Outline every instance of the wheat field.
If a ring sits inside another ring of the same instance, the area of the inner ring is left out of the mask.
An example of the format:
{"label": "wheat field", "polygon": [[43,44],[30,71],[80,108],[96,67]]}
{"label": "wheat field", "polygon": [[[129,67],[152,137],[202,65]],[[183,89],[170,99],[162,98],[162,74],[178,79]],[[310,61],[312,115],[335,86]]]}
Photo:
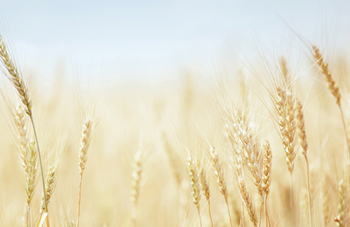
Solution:
{"label": "wheat field", "polygon": [[83,81],[72,85],[65,82],[63,72],[57,71],[52,87],[44,91],[39,83],[23,69],[5,36],[0,36],[1,69],[3,81],[1,105],[0,132],[1,155],[0,162],[0,226],[99,226],[103,227],[122,226],[199,226],[203,227],[264,226],[309,226],[313,227],[332,226],[350,226],[349,194],[350,190],[350,128],[348,63],[336,55],[325,45],[302,39],[296,55],[263,56],[257,62],[233,71],[218,70],[214,81],[207,82],[189,72],[183,74],[181,84],[154,88],[131,85],[114,89],[109,87],[108,81],[103,81],[101,86],[90,86]]}

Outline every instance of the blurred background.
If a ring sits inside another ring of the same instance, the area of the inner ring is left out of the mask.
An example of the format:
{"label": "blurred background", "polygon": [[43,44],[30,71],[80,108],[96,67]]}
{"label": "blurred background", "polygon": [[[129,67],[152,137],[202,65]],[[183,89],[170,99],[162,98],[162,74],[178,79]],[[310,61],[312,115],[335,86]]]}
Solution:
{"label": "blurred background", "polygon": [[160,1],[156,0],[144,1],[38,1],[1,1],[1,27],[10,38],[21,64],[32,70],[40,77],[52,77],[58,61],[64,63],[67,75],[77,74],[81,77],[101,75],[113,78],[113,82],[162,83],[177,80],[179,73],[190,68],[205,77],[213,77],[218,66],[226,60],[233,64],[242,64],[242,61],[254,58],[263,46],[265,55],[274,54],[300,46],[300,40],[293,34],[293,30],[308,41],[332,46],[332,52],[341,50],[345,53],[349,51],[350,25],[350,2],[346,0],[310,0],[280,1],[276,0],[258,1],[229,0],[211,1],[201,0]]}

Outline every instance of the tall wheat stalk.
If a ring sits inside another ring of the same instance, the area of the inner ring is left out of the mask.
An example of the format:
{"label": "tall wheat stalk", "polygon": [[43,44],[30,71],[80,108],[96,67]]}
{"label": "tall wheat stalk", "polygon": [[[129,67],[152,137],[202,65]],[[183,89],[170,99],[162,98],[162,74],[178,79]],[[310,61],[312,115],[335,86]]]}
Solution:
{"label": "tall wheat stalk", "polygon": [[[17,68],[15,62],[11,58],[7,50],[3,37],[0,34],[0,51],[1,61],[7,72],[3,71],[4,73],[11,82],[17,92],[18,97],[19,97],[23,104],[26,112],[30,118],[33,129],[36,142],[37,149],[39,160],[42,181],[43,191],[45,191],[45,180],[43,168],[41,155],[40,148],[37,135],[33,117],[32,108],[32,103],[30,98],[28,89],[19,70]],[[47,210],[47,205],[46,196],[44,192],[44,202],[45,210]]]}
{"label": "tall wheat stalk", "polygon": [[80,146],[79,153],[79,164],[78,162],[79,168],[79,176],[80,174],[79,183],[78,204],[78,208],[77,227],[79,227],[80,221],[81,200],[81,193],[82,185],[83,173],[85,169],[88,155],[88,151],[92,137],[94,125],[89,115],[88,115],[85,120],[83,124],[83,128],[82,130]]}
{"label": "tall wheat stalk", "polygon": [[311,212],[312,206],[311,201],[310,182],[309,164],[307,154],[308,146],[306,134],[305,129],[305,124],[304,120],[303,107],[301,103],[297,98],[296,100],[296,114],[297,126],[299,133],[299,137],[300,145],[302,149],[302,153],[305,159],[307,168],[307,182],[308,192],[309,212],[310,226],[313,226],[312,211]]}

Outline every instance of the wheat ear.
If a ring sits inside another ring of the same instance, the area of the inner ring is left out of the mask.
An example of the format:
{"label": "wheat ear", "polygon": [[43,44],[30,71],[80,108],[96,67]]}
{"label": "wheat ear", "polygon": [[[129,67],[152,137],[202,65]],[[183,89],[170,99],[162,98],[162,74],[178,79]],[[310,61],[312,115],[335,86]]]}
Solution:
{"label": "wheat ear", "polygon": [[258,225],[258,219],[250,196],[248,191],[247,190],[246,185],[244,179],[244,175],[242,162],[241,157],[237,157],[238,160],[237,161],[236,166],[238,174],[238,186],[242,201],[247,210],[251,221],[255,227]]}
{"label": "wheat ear", "polygon": [[261,186],[262,182],[261,181],[261,168],[260,170],[261,159],[259,143],[256,140],[256,136],[255,132],[252,127],[247,126],[246,117],[240,114],[237,114],[233,125],[238,135],[238,149],[244,164],[245,164],[251,173],[254,178],[254,183],[257,188],[259,194],[263,197],[263,192]]}
{"label": "wheat ear", "polygon": [[221,193],[224,197],[228,211],[229,218],[231,227],[233,226],[232,223],[231,217],[228,200],[228,193],[226,183],[221,165],[221,160],[220,162],[219,156],[214,147],[211,146],[210,149],[210,157],[211,163],[214,169],[214,173],[216,178],[217,186],[218,184]]}
{"label": "wheat ear", "polygon": [[314,59],[315,57],[316,62],[319,66],[321,70],[320,72],[324,75],[326,80],[328,84],[328,87],[331,92],[336,99],[336,102],[339,107],[341,104],[341,94],[338,87],[335,82],[331,72],[330,71],[328,67],[328,63],[324,61],[324,59],[317,46],[313,45],[312,47],[314,52],[313,53]]}
{"label": "wheat ear", "polygon": [[131,192],[131,201],[133,204],[133,209],[134,211],[132,217],[132,222],[134,227],[136,226],[136,214],[138,201],[140,193],[142,168],[142,149],[139,149],[134,158],[134,165],[132,174],[132,178],[131,187],[132,185]]}
{"label": "wheat ear", "polygon": [[87,160],[88,151],[92,137],[93,131],[93,123],[89,115],[88,115],[85,120],[83,126],[79,151],[79,164],[78,162],[79,168],[79,173],[80,177],[79,184],[78,205],[77,227],[79,227],[80,222],[80,218],[81,198],[81,193],[82,185],[83,173],[85,169]]}
{"label": "wheat ear", "polygon": [[277,86],[277,96],[274,101],[275,101],[275,107],[277,111],[278,117],[277,123],[278,123],[280,130],[283,147],[285,151],[286,155],[286,161],[288,169],[290,173],[291,189],[290,193],[290,197],[292,208],[294,203],[293,194],[293,183],[292,176],[294,168],[294,162],[297,152],[294,148],[295,148],[295,140],[294,140],[296,128],[295,119],[295,109],[294,100],[291,91],[287,89],[286,91],[279,86]]}
{"label": "wheat ear", "polygon": [[323,56],[320,52],[319,48],[317,46],[313,45],[312,47],[314,52],[313,51],[313,55],[317,63],[321,70],[320,71],[325,77],[326,80],[328,84],[328,87],[331,92],[336,99],[336,102],[340,110],[341,114],[342,121],[345,134],[345,138],[347,143],[349,155],[350,153],[350,142],[349,138],[345,121],[344,114],[341,103],[341,95],[339,87],[336,84],[334,80],[333,76],[328,67],[328,63],[324,60]]}
{"label": "wheat ear", "polygon": [[17,129],[19,142],[20,146],[20,155],[22,163],[21,162],[22,167],[26,170],[27,166],[28,153],[28,144],[27,131],[26,126],[25,113],[21,105],[19,104],[16,109],[16,111],[14,115],[15,123]]}
{"label": "wheat ear", "polygon": [[281,57],[280,60],[279,64],[280,66],[281,73],[283,77],[283,81],[284,85],[285,88],[289,86],[290,85],[290,81],[289,74],[286,62],[284,57]]}
{"label": "wheat ear", "polygon": [[346,225],[346,223],[344,219],[345,213],[347,208],[346,207],[346,186],[343,180],[341,180],[339,184],[339,198],[338,213],[337,218],[336,216],[335,221],[338,227],[345,227]]}
{"label": "wheat ear", "polygon": [[[8,73],[4,72],[15,88],[20,99],[25,107],[25,110],[29,117],[30,117],[35,137],[39,159],[40,166],[43,191],[45,191],[45,180],[42,162],[41,153],[35,126],[33,118],[32,109],[32,103],[29,97],[29,92],[21,74],[19,72],[14,62],[10,57],[3,38],[0,34],[0,52],[1,60]],[[47,211],[47,207],[46,196],[44,192],[44,203]]]}
{"label": "wheat ear", "polygon": [[291,175],[294,169],[294,160],[296,156],[295,143],[296,122],[295,121],[295,107],[293,98],[291,93],[287,91],[286,96],[286,116],[285,127],[283,131],[282,132],[283,144],[286,154],[286,158],[288,169],[290,171]]}
{"label": "wheat ear", "polygon": [[200,185],[202,190],[202,192],[206,199],[208,203],[209,214],[211,223],[211,226],[213,227],[213,222],[211,213],[210,200],[210,190],[209,185],[207,180],[207,176],[203,165],[202,168],[199,163],[198,165],[198,169],[200,169],[199,174],[200,181]]}
{"label": "wheat ear", "polygon": [[262,186],[261,187],[264,194],[263,194],[265,210],[266,227],[268,226],[268,219],[267,202],[267,198],[269,194],[270,190],[270,179],[271,173],[272,159],[272,155],[270,143],[266,140],[263,146],[264,151],[263,166]]}
{"label": "wheat ear", "polygon": [[283,146],[286,153],[286,161],[289,172],[292,174],[294,167],[294,160],[296,156],[296,152],[294,148],[294,138],[296,126],[295,127],[294,107],[294,103],[291,92],[287,91],[283,89],[279,86],[276,87],[277,92],[277,96],[274,101],[275,107],[278,115],[277,122],[280,130]]}
{"label": "wheat ear", "polygon": [[312,215],[311,208],[312,210],[311,198],[310,181],[309,164],[307,154],[308,146],[306,134],[305,129],[305,124],[303,111],[303,107],[301,103],[297,98],[296,101],[296,116],[297,126],[299,134],[299,142],[302,149],[302,153],[305,159],[307,168],[307,182],[308,192],[309,212],[310,222],[310,226],[314,226],[312,224]]}
{"label": "wheat ear", "polygon": [[10,57],[5,44],[3,37],[0,35],[0,53],[2,62],[8,73],[6,75],[14,86],[19,96],[19,97],[26,108],[26,112],[30,117],[32,114],[32,104],[30,100],[29,95],[28,89],[26,85],[23,80],[23,78],[20,73],[12,59]]}
{"label": "wheat ear", "polygon": [[[56,187],[57,167],[58,162],[55,162],[55,163],[51,165],[47,173],[45,185],[45,190],[42,197],[41,203],[41,207],[40,212],[43,213],[47,213],[46,222],[47,227],[50,227],[49,221],[48,206],[49,203],[55,188]],[[45,198],[46,200],[46,205],[45,202]]]}
{"label": "wheat ear", "polygon": [[28,225],[31,226],[31,216],[30,212],[31,202],[33,198],[36,184],[36,180],[38,163],[38,159],[36,149],[35,142],[36,141],[32,140],[29,146],[30,153],[29,154],[29,158],[27,162],[26,171],[26,198],[28,209]]}
{"label": "wheat ear", "polygon": [[[47,204],[49,204],[50,201],[56,185],[57,167],[58,162],[55,162],[55,163],[51,165],[47,173],[45,185],[45,192],[47,200]],[[48,212],[48,211],[44,204],[44,197],[43,195],[41,206],[41,213],[44,212]]]}
{"label": "wheat ear", "polygon": [[193,202],[197,209],[199,218],[200,226],[202,227],[202,223],[201,219],[199,201],[200,203],[201,196],[201,192],[199,176],[197,167],[196,162],[190,152],[188,152],[187,157],[187,165],[188,173],[190,178],[190,182],[192,194],[192,198]]}

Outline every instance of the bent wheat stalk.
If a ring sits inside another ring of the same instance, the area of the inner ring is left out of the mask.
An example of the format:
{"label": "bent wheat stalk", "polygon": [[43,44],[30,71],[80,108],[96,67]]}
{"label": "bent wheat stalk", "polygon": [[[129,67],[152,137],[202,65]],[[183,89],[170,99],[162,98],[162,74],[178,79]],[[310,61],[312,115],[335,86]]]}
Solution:
{"label": "bent wheat stalk", "polygon": [[255,210],[252,200],[246,186],[244,179],[244,172],[241,157],[238,157],[237,160],[236,166],[238,174],[238,186],[242,201],[248,212],[248,214],[252,223],[253,223],[254,227],[257,227],[259,222]]}
{"label": "bent wheat stalk", "polygon": [[[41,171],[43,191],[45,191],[45,180],[43,168],[41,155],[40,148],[39,144],[33,117],[32,108],[32,102],[29,96],[29,92],[27,87],[23,79],[23,77],[17,68],[13,60],[10,56],[7,50],[3,37],[0,34],[0,51],[1,61],[7,72],[3,71],[12,84],[16,90],[19,97],[25,107],[25,110],[29,117],[30,117],[36,141],[37,150],[39,158],[40,169]],[[47,211],[47,205],[46,196],[44,192],[44,206]]]}
{"label": "bent wheat stalk", "polygon": [[323,56],[320,52],[319,48],[315,45],[312,46],[314,52],[313,53],[314,59],[315,57],[316,62],[320,68],[320,72],[324,75],[327,83],[328,83],[328,87],[330,91],[336,99],[336,103],[340,109],[343,126],[345,134],[345,137],[349,153],[350,155],[350,140],[348,134],[344,116],[344,114],[341,103],[341,95],[339,87],[337,86],[335,82],[332,74],[328,67],[328,63],[324,60]]}
{"label": "bent wheat stalk", "polygon": [[216,180],[220,190],[221,194],[224,196],[227,207],[230,222],[230,226],[232,227],[231,215],[230,212],[228,200],[228,193],[226,183],[224,177],[223,171],[221,167],[221,163],[219,157],[219,156],[214,147],[211,146],[210,149],[210,158],[212,165],[214,169],[214,173],[216,177]]}

